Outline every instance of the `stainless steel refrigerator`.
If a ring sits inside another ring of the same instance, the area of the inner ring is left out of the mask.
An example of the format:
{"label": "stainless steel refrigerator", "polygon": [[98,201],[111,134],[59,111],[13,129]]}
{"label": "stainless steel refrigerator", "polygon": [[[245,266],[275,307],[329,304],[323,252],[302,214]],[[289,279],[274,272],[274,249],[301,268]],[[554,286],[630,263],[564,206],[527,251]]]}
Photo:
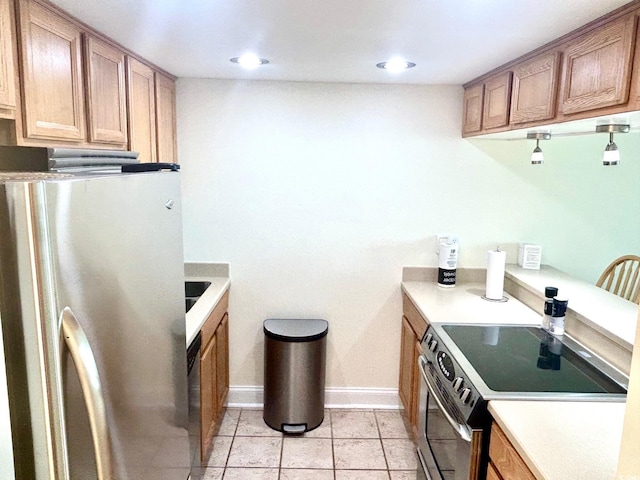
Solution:
{"label": "stainless steel refrigerator", "polygon": [[[0,173],[0,319],[1,323],[0,368],[4,362],[6,370],[0,373],[0,417],[8,408],[10,431],[0,430],[0,479],[39,480],[144,479],[165,480],[187,479],[189,474],[188,403],[185,337],[184,284],[179,173],[171,172],[117,174],[99,170],[91,173],[61,170],[32,173]],[[14,465],[3,464],[8,458]]]}

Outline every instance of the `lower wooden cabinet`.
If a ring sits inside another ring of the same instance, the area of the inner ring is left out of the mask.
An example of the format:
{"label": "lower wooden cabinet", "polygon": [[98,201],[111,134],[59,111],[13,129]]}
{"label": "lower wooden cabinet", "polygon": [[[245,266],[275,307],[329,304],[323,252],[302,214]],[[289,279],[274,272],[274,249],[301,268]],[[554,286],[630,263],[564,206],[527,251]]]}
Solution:
{"label": "lower wooden cabinet", "polygon": [[218,426],[229,389],[229,372],[228,319],[228,291],[223,296],[206,321],[201,330],[202,340],[202,347],[200,361],[200,394],[201,458],[203,462],[207,457],[211,447],[214,434]]}
{"label": "lower wooden cabinet", "polygon": [[200,362],[200,381],[201,385],[200,394],[201,422],[201,448],[202,456],[201,460],[204,460],[211,445],[213,434],[212,430],[215,426],[215,413],[217,409],[216,381],[217,377],[216,367],[217,365],[217,348],[215,335],[213,336],[202,351]]}
{"label": "lower wooden cabinet", "polygon": [[494,422],[491,428],[491,433],[489,449],[489,459],[490,459],[487,476],[487,480],[536,480],[534,476],[498,425]]}
{"label": "lower wooden cabinet", "polygon": [[418,365],[418,357],[422,352],[420,343],[428,322],[419,313],[415,306],[407,296],[403,294],[403,308],[404,314],[402,318],[400,366],[399,371],[399,395],[405,409],[408,419],[417,430],[419,400],[420,378],[420,373]]}
{"label": "lower wooden cabinet", "polygon": [[416,425],[417,421],[417,417],[419,390],[419,372],[417,368],[417,364],[419,352],[419,342],[406,317],[403,316],[402,323],[400,371],[399,380],[399,395],[404,406],[409,420],[411,424]]}

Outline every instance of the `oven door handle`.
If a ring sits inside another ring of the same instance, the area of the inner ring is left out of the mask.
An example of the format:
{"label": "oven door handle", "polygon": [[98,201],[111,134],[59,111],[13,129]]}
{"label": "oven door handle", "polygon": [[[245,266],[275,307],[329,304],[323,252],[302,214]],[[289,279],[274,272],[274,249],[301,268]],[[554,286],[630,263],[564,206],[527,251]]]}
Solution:
{"label": "oven door handle", "polygon": [[440,398],[435,388],[432,384],[426,373],[425,368],[427,361],[421,354],[418,359],[420,372],[428,388],[430,394],[436,402],[439,409],[453,429],[458,434],[460,438],[467,442],[471,442],[472,436],[471,428],[467,425],[461,424],[453,418],[453,417],[446,408],[443,402]]}

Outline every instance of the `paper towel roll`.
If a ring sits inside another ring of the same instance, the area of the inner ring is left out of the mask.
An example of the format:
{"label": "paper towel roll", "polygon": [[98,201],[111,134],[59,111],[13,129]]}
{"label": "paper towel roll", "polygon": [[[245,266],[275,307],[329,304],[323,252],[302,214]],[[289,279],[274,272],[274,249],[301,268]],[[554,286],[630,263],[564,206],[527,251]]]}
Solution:
{"label": "paper towel roll", "polygon": [[506,260],[506,252],[498,250],[492,251],[488,251],[487,271],[486,280],[486,298],[493,300],[501,300],[503,296],[504,276]]}

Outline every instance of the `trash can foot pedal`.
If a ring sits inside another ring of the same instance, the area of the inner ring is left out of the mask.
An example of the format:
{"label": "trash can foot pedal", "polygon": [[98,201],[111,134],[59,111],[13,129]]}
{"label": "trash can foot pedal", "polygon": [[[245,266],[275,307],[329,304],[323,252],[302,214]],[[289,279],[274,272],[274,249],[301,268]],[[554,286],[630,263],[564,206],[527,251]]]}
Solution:
{"label": "trash can foot pedal", "polygon": [[306,432],[307,428],[307,424],[282,424],[282,430],[284,433],[295,434],[300,434]]}

